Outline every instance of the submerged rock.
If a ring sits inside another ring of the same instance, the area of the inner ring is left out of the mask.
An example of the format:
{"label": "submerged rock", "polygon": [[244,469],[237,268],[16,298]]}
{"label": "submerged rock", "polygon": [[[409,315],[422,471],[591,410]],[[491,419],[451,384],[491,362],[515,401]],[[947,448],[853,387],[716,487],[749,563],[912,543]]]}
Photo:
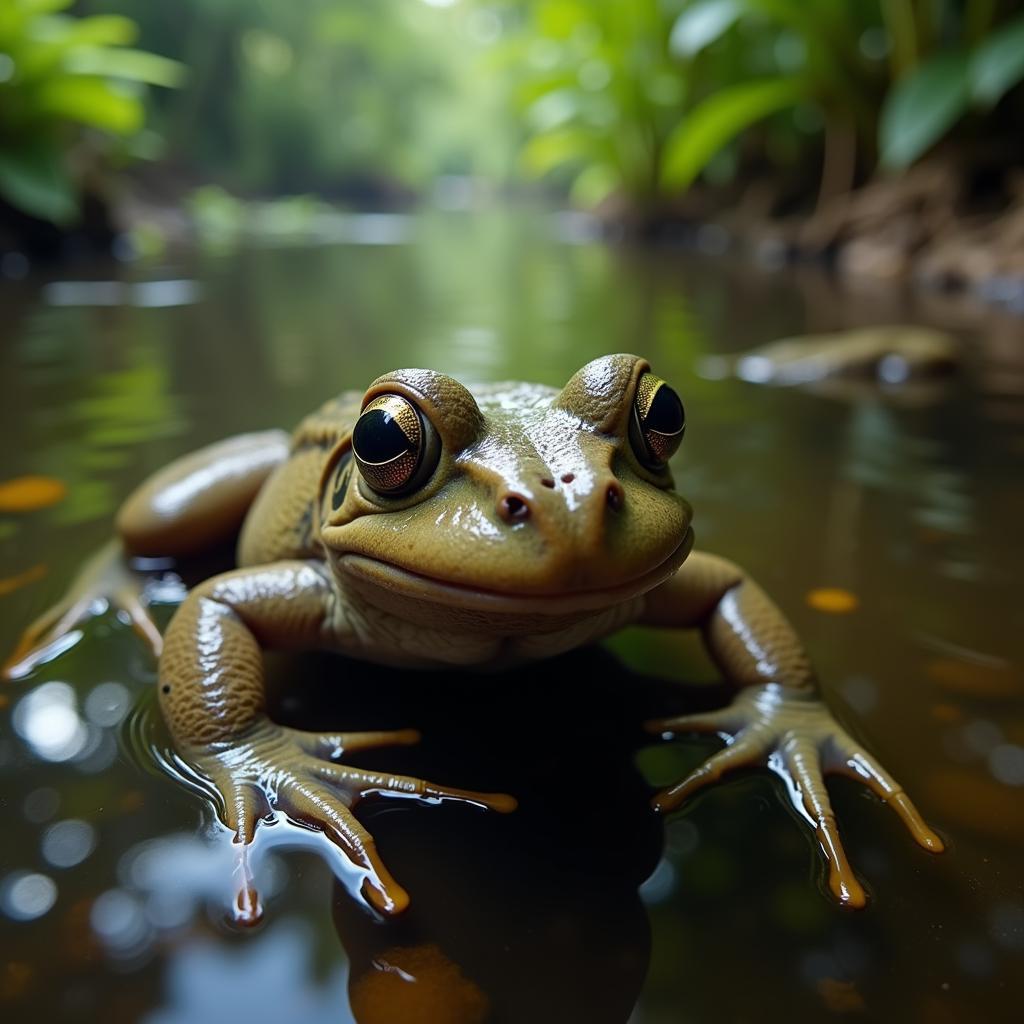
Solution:
{"label": "submerged rock", "polygon": [[923,327],[898,325],[866,328],[832,333],[801,336],[779,340],[740,356],[734,366],[735,375],[747,381],[787,386],[812,383],[834,377],[872,378],[885,385],[901,384],[915,377],[945,373],[954,368],[958,361],[957,339],[945,333]]}

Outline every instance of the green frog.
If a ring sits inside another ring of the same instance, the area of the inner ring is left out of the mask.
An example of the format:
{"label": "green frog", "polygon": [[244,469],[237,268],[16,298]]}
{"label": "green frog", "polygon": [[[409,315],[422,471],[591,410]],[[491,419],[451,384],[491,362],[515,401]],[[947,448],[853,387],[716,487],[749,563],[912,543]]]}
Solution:
{"label": "green frog", "polygon": [[[276,723],[266,713],[264,650],[326,648],[389,667],[503,669],[592,643],[629,624],[701,630],[708,652],[737,690],[731,704],[718,710],[647,723],[662,738],[692,732],[718,734],[727,744],[688,776],[653,797],[654,808],[667,813],[735,769],[762,764],[783,778],[800,817],[814,830],[828,864],[829,887],[837,900],[853,908],[865,905],[865,892],[848,863],[823,779],[829,771],[853,776],[893,808],[922,848],[938,853],[944,846],[891,776],[839,726],[822,700],[811,665],[792,627],[762,589],[731,561],[693,549],[692,507],[675,491],[669,464],[685,433],[685,409],[676,391],[636,355],[616,354],[590,361],[560,389],[525,382],[468,387],[437,371],[407,368],[379,376],[365,393],[344,393],[305,419],[290,437],[277,431],[239,436],[181,458],[143,483],[119,508],[116,540],[85,568],[65,599],[30,626],[5,671],[15,678],[65,647],[75,628],[106,603],[128,617],[159,659],[159,702],[180,757],[212,783],[242,860],[263,818],[274,812],[323,832],[353,863],[364,899],[384,915],[400,913],[410,898],[388,871],[353,811],[362,799],[383,795],[465,802],[509,813],[515,799],[352,766],[348,757],[367,748],[416,742],[412,730],[348,733],[299,731]],[[129,556],[192,557],[238,533],[237,568],[193,587],[161,637]],[[241,872],[235,914],[245,924],[260,918],[259,899],[247,868]]]}

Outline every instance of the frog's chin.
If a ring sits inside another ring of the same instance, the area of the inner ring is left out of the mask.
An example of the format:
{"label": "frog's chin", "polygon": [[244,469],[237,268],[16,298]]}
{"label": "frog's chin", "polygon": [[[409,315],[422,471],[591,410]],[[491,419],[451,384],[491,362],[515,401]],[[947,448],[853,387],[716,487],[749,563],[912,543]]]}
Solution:
{"label": "frog's chin", "polygon": [[498,629],[508,632],[554,629],[621,604],[649,592],[670,577],[679,567],[691,551],[694,539],[692,527],[688,527],[682,540],[667,558],[642,574],[612,586],[545,594],[520,594],[491,591],[444,581],[416,573],[385,561],[357,553],[344,553],[334,559],[335,569],[345,587],[353,590],[369,603],[412,622],[449,629],[488,632]]}

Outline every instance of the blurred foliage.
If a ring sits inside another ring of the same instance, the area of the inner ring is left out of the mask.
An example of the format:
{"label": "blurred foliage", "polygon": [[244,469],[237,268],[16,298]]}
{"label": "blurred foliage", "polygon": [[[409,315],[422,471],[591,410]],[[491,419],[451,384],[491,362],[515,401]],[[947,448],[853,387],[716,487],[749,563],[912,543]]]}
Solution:
{"label": "blurred foliage", "polygon": [[[163,166],[174,187],[211,182],[241,196],[314,193],[363,205],[394,205],[422,192],[445,175],[469,176],[502,187],[533,178],[589,206],[615,195],[636,207],[658,210],[701,178],[716,183],[773,169],[806,183],[820,173],[822,195],[841,191],[876,171],[904,169],[947,138],[963,144],[984,136],[1018,138],[1024,71],[1024,17],[1019,0],[545,0],[176,0],[80,0],[77,19],[58,13],[70,0],[3,0],[0,9],[0,186],[12,203],[55,220],[70,218],[85,134],[94,148],[97,128],[109,158],[114,136],[141,139],[140,83],[175,83],[180,64],[190,70],[179,89],[150,93],[151,126],[165,139]],[[236,220],[246,214],[205,199],[198,204]],[[142,50],[126,49],[138,26]]]}
{"label": "blurred foliage", "polygon": [[151,84],[166,86],[177,84],[182,68],[176,62],[129,46],[136,38],[136,26],[126,17],[115,15],[77,18],[61,13],[73,0],[1,0],[0,5],[0,197],[26,214],[63,224],[74,220],[83,186],[96,167],[116,153],[131,153],[130,144],[119,141],[137,139],[144,122],[143,85]]}
{"label": "blurred foliage", "polygon": [[487,34],[487,13],[469,5],[435,6],[415,0],[304,0],[294,5],[276,0],[180,0],[172,5],[142,0],[88,0],[90,10],[127,12],[140,24],[145,44],[187,64],[191,75],[179,93],[155,98],[155,121],[167,139],[169,161],[195,179],[216,182],[231,191],[246,194],[283,194],[307,191],[366,200],[396,200],[448,172],[502,179],[513,164],[513,140],[505,130],[504,83],[477,74],[481,32]]}
{"label": "blurred foliage", "polygon": [[641,204],[675,195],[703,174],[717,181],[735,174],[744,153],[780,168],[810,165],[844,163],[831,186],[848,187],[857,171],[906,168],[955,130],[1015,133],[1013,115],[998,105],[1024,78],[1024,23],[1019,3],[979,0],[671,0],[508,0],[504,9],[511,29],[498,63],[518,79],[514,95],[530,135],[522,153],[526,170],[568,183],[575,197],[590,204],[616,191]]}

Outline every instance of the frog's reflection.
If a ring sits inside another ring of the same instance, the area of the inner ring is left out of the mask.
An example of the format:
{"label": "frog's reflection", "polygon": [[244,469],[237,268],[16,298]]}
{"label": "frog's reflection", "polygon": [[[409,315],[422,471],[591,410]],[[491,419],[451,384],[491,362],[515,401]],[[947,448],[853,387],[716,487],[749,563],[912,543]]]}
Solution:
{"label": "frog's reflection", "polygon": [[365,804],[361,815],[374,831],[381,852],[413,899],[402,918],[381,923],[339,883],[334,891],[334,922],[351,961],[350,996],[358,1022],[536,1022],[578,1020],[622,1024],[632,1012],[647,970],[651,934],[637,888],[651,874],[662,849],[662,827],[649,805],[650,790],[633,764],[635,751],[650,740],[640,728],[644,719],[680,701],[679,689],[630,673],[607,650],[589,649],[522,670],[489,676],[403,673],[331,659],[304,671],[300,688],[290,681],[288,698],[275,717],[301,728],[330,717],[350,729],[414,726],[424,733],[420,747],[383,752],[391,769],[469,780],[474,788],[512,792],[521,802],[513,815],[473,813],[462,806],[423,808],[401,800]]}

